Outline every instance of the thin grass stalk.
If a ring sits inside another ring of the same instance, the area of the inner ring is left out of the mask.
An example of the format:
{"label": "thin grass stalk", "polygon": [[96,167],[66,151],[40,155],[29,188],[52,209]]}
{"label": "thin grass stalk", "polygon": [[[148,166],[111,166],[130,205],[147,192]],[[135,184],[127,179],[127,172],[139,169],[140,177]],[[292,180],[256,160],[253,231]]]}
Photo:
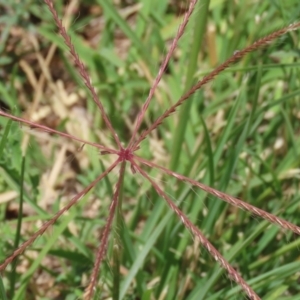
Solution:
{"label": "thin grass stalk", "polygon": [[[210,1],[208,0],[201,0],[203,1],[198,1],[194,8],[193,16],[190,19],[190,25],[191,34],[187,43],[188,43],[186,59],[186,72],[184,78],[185,79],[183,91],[185,93],[196,83],[195,75],[198,65],[198,60],[205,34]],[[170,157],[170,162],[169,166],[172,170],[177,168],[181,153],[182,144],[184,143],[188,122],[190,119],[189,115],[193,104],[193,99],[189,100],[181,108],[178,115],[176,125],[172,130],[172,149]],[[166,235],[169,235],[174,225],[173,223],[169,223],[166,229]],[[168,270],[172,265],[167,264],[163,270]],[[174,268],[174,273],[179,271],[178,267]],[[168,208],[164,206],[163,215]],[[159,291],[163,283],[158,288]]]}
{"label": "thin grass stalk", "polygon": [[156,120],[149,128],[142,132],[140,136],[131,148],[134,151],[138,149],[139,145],[145,138],[149,133],[155,129],[168,117],[175,112],[177,108],[187,100],[198,90],[203,86],[211,81],[223,71],[227,69],[231,65],[242,59],[245,55],[258,49],[266,46],[273,41],[283,35],[289,32],[296,30],[300,27],[300,22],[297,22],[272,33],[258,40],[252,44],[239,51],[235,51],[233,55],[207,75],[203,77],[203,79],[199,81],[187,92],[173,105],[160,116]]}
{"label": "thin grass stalk", "polygon": [[[92,273],[90,278],[90,282],[85,291],[84,298],[86,300],[91,300],[94,294],[96,287],[97,280],[100,274],[100,266],[105,256],[106,251],[107,247],[108,239],[112,224],[118,204],[119,197],[121,188],[123,181],[126,162],[127,161],[123,161],[120,168],[119,177],[118,181],[116,185],[116,189],[109,209],[109,213],[103,232],[101,239],[99,248],[98,248],[94,265]],[[119,163],[120,161],[118,158],[117,162]]]}
{"label": "thin grass stalk", "polygon": [[[119,300],[121,276],[120,271],[122,252],[122,242],[121,238],[123,222],[122,205],[123,200],[124,182],[124,176],[125,172],[119,175],[122,176],[121,181],[119,198],[116,213],[114,230],[114,234],[113,257],[113,268],[112,273],[113,271],[113,300]],[[125,171],[126,164],[126,160],[121,163],[124,164],[124,169]]]}
{"label": "thin grass stalk", "polygon": [[[265,220],[260,223],[250,235],[243,242],[241,247],[234,248],[233,252],[232,249],[228,250],[225,255],[227,260],[231,262],[236,259],[238,259],[238,255],[242,255],[244,249],[251,245],[251,244],[255,243],[261,234],[262,234],[266,231],[269,224],[269,222]],[[208,298],[209,296],[208,297],[209,292],[213,290],[215,284],[218,284],[218,280],[221,280],[221,278],[223,274],[223,270],[219,268],[219,269],[213,272],[209,277],[208,281],[206,281],[205,286],[201,287],[198,291],[197,296],[197,300],[204,300]],[[248,271],[250,272],[249,268],[248,266]],[[226,299],[232,299],[227,297]],[[238,299],[237,295],[235,298]],[[252,280],[252,278],[248,280]]]}
{"label": "thin grass stalk", "polygon": [[[14,249],[18,248],[20,242],[23,213],[23,206],[24,198],[23,200],[24,188],[24,182],[25,166],[25,162],[26,160],[24,155],[22,156],[21,169],[20,192],[19,202],[19,206],[17,224],[15,240],[14,245]],[[12,265],[12,269],[10,279],[10,290],[9,294],[11,298],[12,299],[13,299],[15,290],[16,270],[17,263],[17,259],[13,261]]]}
{"label": "thin grass stalk", "polygon": [[80,142],[84,144],[90,145],[97,148],[105,151],[108,153],[116,154],[118,152],[117,151],[96,143],[86,141],[69,134],[58,131],[43,125],[18,117],[15,116],[0,110],[0,116],[3,116],[11,120],[12,120],[25,124],[29,126],[33,129],[39,129],[45,132],[56,134],[63,137]]}
{"label": "thin grass stalk", "polygon": [[120,263],[122,253],[121,248],[121,242],[119,237],[116,236],[120,233],[114,232],[115,238],[114,236],[113,247],[112,252],[113,252],[112,256],[113,260],[112,272],[113,278],[112,299],[115,300],[119,300],[120,290],[120,282],[121,280],[120,275],[120,271],[121,261]]}
{"label": "thin grass stalk", "polygon": [[8,257],[0,264],[0,271],[3,271],[7,266],[9,264],[19,255],[23,253],[28,246],[29,246],[41,235],[52,225],[58,220],[61,215],[67,211],[75,204],[85,195],[100,181],[108,174],[114,169],[119,162],[119,160],[117,160],[108,168],[89,185],[82,191],[72,198],[69,203],[55,214],[50,220],[43,224],[39,230],[35,233],[26,241],[19,247]]}
{"label": "thin grass stalk", "polygon": [[[194,76],[198,66],[198,60],[199,54],[202,44],[206,30],[207,19],[209,8],[210,0],[204,0],[199,2],[195,8],[194,23],[194,30],[192,38],[191,50],[188,56],[189,57],[187,69],[186,80],[184,90],[185,93],[191,88],[194,82]],[[180,156],[182,145],[184,141],[185,135],[186,130],[193,101],[190,99],[182,108],[179,113],[178,119],[178,123],[174,132],[174,139],[172,145],[172,152],[170,164],[170,167],[172,170],[176,168]]]}
{"label": "thin grass stalk", "polygon": [[[38,81],[35,87],[35,91],[32,103],[27,111],[30,117],[37,109],[42,97],[44,87],[47,81],[51,83],[52,79],[48,77],[51,76],[47,71],[53,58],[57,48],[56,44],[52,44],[47,54],[45,60],[38,52],[36,56],[39,62],[39,66],[41,67],[42,73],[38,80]],[[78,6],[78,0],[71,0],[66,10],[66,14],[64,19],[65,27],[68,29],[71,22],[71,17],[74,11]],[[22,146],[25,150],[27,148],[29,141],[29,134],[27,133],[23,137],[22,142]]]}
{"label": "thin grass stalk", "polygon": [[48,7],[58,28],[60,34],[63,38],[66,45],[69,49],[70,53],[72,56],[76,65],[80,75],[89,91],[91,92],[93,100],[98,107],[101,113],[103,119],[107,127],[110,131],[113,136],[115,141],[117,144],[119,149],[121,149],[121,143],[117,134],[112,126],[111,122],[98,96],[94,87],[91,82],[91,80],[84,64],[79,57],[77,53],[73,44],[72,44],[70,36],[67,34],[66,29],[63,25],[61,18],[60,20],[56,11],[52,0],[43,0]]}
{"label": "thin grass stalk", "polygon": [[197,187],[206,192],[234,206],[247,211],[268,221],[272,223],[280,226],[281,228],[290,230],[299,235],[300,235],[300,227],[289,222],[272,214],[265,211],[234,197],[227,194],[223,192],[217,190],[204,184],[191,179],[180,174],[167,169],[156,164],[134,155],[134,159],[135,159],[145,165],[152,168],[156,168],[161,170],[167,174],[172,176],[179,180],[184,181],[192,185]]}
{"label": "thin grass stalk", "polygon": [[189,9],[188,10],[185,14],[182,22],[179,27],[168,52],[159,69],[159,71],[149,91],[148,97],[147,98],[140,112],[137,117],[135,126],[129,143],[129,147],[131,147],[133,143],[139,128],[140,128],[142,122],[145,114],[147,110],[154,95],[156,89],[165,71],[169,61],[173,53],[177,46],[178,42],[183,34],[190,18],[190,17],[194,10],[197,0],[192,0],[189,5]]}
{"label": "thin grass stalk", "polygon": [[166,201],[168,205],[174,212],[182,223],[191,233],[195,238],[197,238],[204,248],[206,248],[209,253],[228,273],[229,278],[235,281],[252,300],[259,300],[260,298],[244,280],[239,274],[229,263],[206,238],[203,234],[188,218],[173,202],[163,191],[156,182],[151,179],[144,170],[140,168],[133,159],[131,162],[139,173],[149,181],[160,197],[161,197]]}

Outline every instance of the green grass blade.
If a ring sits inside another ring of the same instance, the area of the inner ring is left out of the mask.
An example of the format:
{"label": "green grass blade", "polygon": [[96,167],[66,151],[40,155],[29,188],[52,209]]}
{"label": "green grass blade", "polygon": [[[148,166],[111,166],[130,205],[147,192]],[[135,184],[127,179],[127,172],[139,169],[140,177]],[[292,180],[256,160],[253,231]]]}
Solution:
{"label": "green grass blade", "polygon": [[[63,219],[57,227],[56,225],[53,229],[51,236],[43,246],[43,247],[39,252],[39,254],[30,267],[22,276],[20,280],[20,286],[16,292],[14,299],[15,300],[23,300],[24,298],[24,294],[29,281],[34,273],[41,264],[42,261],[47,254],[54,245],[65,230],[69,224],[75,217],[77,212],[76,211],[71,209],[68,214]],[[84,201],[89,194],[88,192],[88,194],[84,196],[81,200],[81,202],[85,202]]]}
{"label": "green grass blade", "polygon": [[[23,213],[23,209],[24,197],[23,199],[24,191],[24,183],[25,163],[25,156],[23,156],[22,159],[21,171],[20,188],[19,205],[18,216],[16,233],[14,245],[14,249],[17,249],[20,243],[21,235],[21,230]],[[16,268],[18,263],[18,259],[16,258],[12,263],[12,270],[10,278],[10,297],[13,298],[14,296],[15,288],[16,276],[17,276],[16,272]]]}
{"label": "green grass blade", "polygon": [[0,295],[1,299],[6,300],[8,300],[8,298],[7,298],[3,282],[2,277],[0,274]]}
{"label": "green grass blade", "polygon": [[[188,300],[202,300],[207,299],[207,295],[212,289],[212,288],[216,283],[219,278],[224,274],[224,270],[222,269],[218,266],[210,276],[209,280],[205,283],[204,287],[202,283],[197,286],[196,287],[191,294],[187,299]],[[249,245],[268,227],[269,223],[266,221],[264,221],[256,227],[255,231],[245,240],[242,242],[238,242],[230,249],[228,253],[224,255],[228,262],[230,262],[240,254]]]}
{"label": "green grass blade", "polygon": [[144,57],[147,57],[148,52],[141,40],[129,26],[127,22],[122,18],[112,3],[112,2],[104,0],[97,0],[98,3],[102,6],[105,11],[106,18],[110,18],[114,21],[133,43],[135,46]]}
{"label": "green grass blade", "polygon": [[168,212],[156,227],[152,233],[147,240],[142,249],[136,258],[127,275],[121,286],[120,296],[119,300],[124,299],[126,292],[128,289],[132,281],[136,275],[143,264],[145,259],[150,251],[151,251],[153,247],[159,236],[168,222],[170,218],[173,214],[172,212]]}
{"label": "green grass blade", "polygon": [[8,120],[8,121],[5,127],[4,132],[1,139],[0,144],[0,156],[1,158],[4,150],[5,144],[6,146],[8,136],[11,128],[12,120]]}
{"label": "green grass blade", "polygon": [[[194,34],[192,39],[191,52],[189,55],[189,59],[188,63],[187,74],[184,91],[187,91],[192,85],[194,81],[194,77],[197,66],[197,62],[199,53],[204,37],[210,1],[207,0],[197,2],[194,13],[193,20],[195,20],[194,29]],[[176,170],[181,151],[184,138],[191,108],[193,103],[192,99],[190,99],[183,104],[181,110],[179,114],[179,122],[174,132],[174,136],[173,147],[170,165],[170,170]]]}

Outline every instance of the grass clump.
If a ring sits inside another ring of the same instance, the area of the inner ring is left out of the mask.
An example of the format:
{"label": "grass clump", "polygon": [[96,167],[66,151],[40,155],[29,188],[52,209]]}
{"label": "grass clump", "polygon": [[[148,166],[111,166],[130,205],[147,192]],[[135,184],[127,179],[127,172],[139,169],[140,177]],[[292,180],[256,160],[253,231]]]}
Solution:
{"label": "grass clump", "polygon": [[[241,296],[242,290],[253,299],[293,299],[300,293],[297,281],[299,246],[297,216],[299,212],[298,173],[299,114],[297,110],[299,99],[298,53],[299,35],[295,21],[299,7],[296,1],[257,4],[244,1],[238,4],[193,1],[176,5],[167,1],[142,1],[129,5],[99,0],[94,3],[71,1],[67,7],[60,1],[45,1],[46,5],[26,1],[26,13],[17,6],[5,6],[6,12],[19,11],[16,18],[7,22],[2,36],[6,46],[2,48],[3,80],[0,84],[1,102],[1,184],[1,250],[2,270],[6,269],[0,288],[2,296],[11,299],[98,298],[129,299],[230,299]],[[173,50],[171,61],[164,60],[165,53]],[[239,283],[234,288],[231,281]],[[15,265],[9,264],[15,258]]]}

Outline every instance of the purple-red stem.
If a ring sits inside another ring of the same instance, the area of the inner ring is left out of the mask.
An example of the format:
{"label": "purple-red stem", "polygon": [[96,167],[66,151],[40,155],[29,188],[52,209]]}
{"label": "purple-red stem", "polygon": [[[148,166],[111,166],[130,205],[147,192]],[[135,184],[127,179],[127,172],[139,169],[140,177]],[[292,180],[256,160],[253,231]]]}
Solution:
{"label": "purple-red stem", "polygon": [[38,236],[42,235],[49,227],[49,226],[53,225],[62,214],[67,211],[85,195],[100,181],[109,173],[114,169],[119,162],[119,160],[117,160],[99,176],[87,187],[73,198],[69,203],[55,214],[50,220],[43,224],[41,228],[35,233],[9,256],[10,257],[6,258],[2,264],[0,264],[0,271],[4,270],[7,266],[10,263],[19,255],[24,252],[25,249],[29,246],[36,240]]}
{"label": "purple-red stem", "polygon": [[137,171],[150,182],[158,194],[160,196],[166,201],[168,205],[175,213],[179,219],[187,229],[191,232],[194,237],[198,238],[203,247],[207,249],[210,254],[228,273],[230,279],[234,280],[238,284],[239,284],[248,296],[253,300],[259,300],[260,298],[244,280],[239,274],[227,261],[217,250],[206,238],[203,234],[188,218],[173,202],[153,180],[148,176],[146,172],[139,167],[133,159],[131,162],[134,166]]}
{"label": "purple-red stem", "polygon": [[297,226],[285,220],[265,211],[236,198],[215,189],[204,184],[191,179],[180,174],[160,166],[152,162],[146,160],[135,155],[134,154],[134,158],[138,161],[143,164],[153,168],[157,168],[163,171],[167,174],[172,176],[179,180],[187,182],[224,201],[232,205],[250,212],[253,214],[258,216],[275,224],[280,226],[282,228],[290,230],[294,232],[300,236],[300,227]]}
{"label": "purple-red stem", "polygon": [[179,40],[183,34],[192,13],[197,2],[197,0],[192,0],[189,5],[189,9],[188,10],[185,14],[183,20],[178,29],[177,33],[165,58],[153,83],[152,87],[150,89],[149,94],[140,112],[137,117],[136,122],[130,142],[128,147],[131,147],[134,142],[134,140],[142,122],[145,114],[149,106],[150,102],[152,99],[156,89],[164,73],[168,63],[173,53],[177,46],[177,44]]}
{"label": "purple-red stem", "polygon": [[96,256],[96,258],[89,285],[86,289],[84,297],[85,300],[91,300],[94,293],[97,280],[99,276],[99,270],[101,263],[105,256],[110,230],[118,203],[119,194],[120,192],[120,188],[122,184],[126,162],[124,160],[121,165],[118,181],[116,185],[116,190],[113,196],[113,199],[110,205],[108,218],[107,219],[101,239],[100,244]]}
{"label": "purple-red stem", "polygon": [[201,80],[199,81],[188,91],[173,105],[160,116],[156,120],[148,129],[143,132],[138,139],[130,148],[135,151],[139,145],[145,138],[149,133],[155,129],[169,116],[176,111],[177,107],[181,105],[185,101],[189,99],[191,95],[192,95],[203,86],[214,79],[218,75],[228,67],[242,58],[247,54],[256,50],[261,47],[265,46],[274,40],[290,31],[297,30],[300,26],[300,22],[297,22],[272,33],[258,40],[251,45],[246,47],[240,51],[236,51],[232,56],[216,68]]}
{"label": "purple-red stem", "polygon": [[117,144],[119,149],[121,149],[121,143],[117,134],[113,127],[97,94],[86,69],[85,66],[79,57],[77,53],[73,44],[72,44],[70,36],[67,34],[66,30],[58,16],[53,4],[53,0],[43,0],[48,7],[58,28],[60,34],[63,38],[67,47],[68,47],[80,74],[86,86],[91,93],[93,100],[100,110],[101,114],[106,125],[112,134]]}
{"label": "purple-red stem", "polygon": [[0,116],[3,116],[13,120],[16,121],[23,123],[29,126],[34,129],[39,129],[45,132],[53,133],[66,138],[70,139],[75,140],[84,144],[87,144],[112,154],[117,154],[117,151],[96,143],[89,142],[69,134],[58,131],[43,125],[18,117],[15,116],[7,113],[1,110],[0,111]]}

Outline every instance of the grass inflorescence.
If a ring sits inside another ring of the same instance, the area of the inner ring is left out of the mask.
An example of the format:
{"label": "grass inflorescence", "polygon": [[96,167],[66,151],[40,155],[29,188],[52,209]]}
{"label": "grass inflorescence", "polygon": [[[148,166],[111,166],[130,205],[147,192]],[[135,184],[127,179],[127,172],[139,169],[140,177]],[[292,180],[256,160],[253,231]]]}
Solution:
{"label": "grass inflorescence", "polygon": [[1,139],[0,144],[1,262],[0,296],[10,299],[107,299],[230,299],[246,295],[252,299],[295,299],[299,293],[298,281],[299,273],[299,200],[298,187],[299,99],[298,52],[300,23],[295,19],[300,8],[296,1],[257,4],[244,1],[238,4],[209,1],[170,2],[166,1],[140,1],[130,4],[98,0],[94,3],[73,0],[66,6],[60,1],[45,0],[45,5],[28,0],[20,4],[3,5],[7,15],[3,19],[1,58],[3,80],[0,84],[0,113]]}

